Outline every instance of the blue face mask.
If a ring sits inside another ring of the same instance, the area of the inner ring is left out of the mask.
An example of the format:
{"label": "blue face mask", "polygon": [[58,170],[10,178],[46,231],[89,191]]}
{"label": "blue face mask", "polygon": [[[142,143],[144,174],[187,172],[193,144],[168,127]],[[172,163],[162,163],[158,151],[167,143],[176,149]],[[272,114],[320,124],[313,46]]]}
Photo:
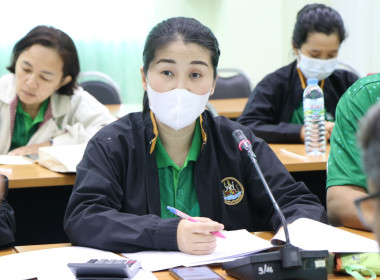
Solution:
{"label": "blue face mask", "polygon": [[298,50],[300,57],[298,60],[297,66],[301,71],[303,74],[307,79],[311,78],[315,78],[319,80],[319,81],[324,79],[331,75],[332,73],[336,68],[337,62],[337,58],[334,58],[326,60],[311,58],[301,54],[300,50]]}

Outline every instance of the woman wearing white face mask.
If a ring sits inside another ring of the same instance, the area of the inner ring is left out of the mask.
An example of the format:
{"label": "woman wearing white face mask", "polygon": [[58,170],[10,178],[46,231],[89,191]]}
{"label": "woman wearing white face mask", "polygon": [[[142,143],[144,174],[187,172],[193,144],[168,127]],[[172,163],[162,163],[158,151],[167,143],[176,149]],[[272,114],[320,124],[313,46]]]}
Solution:
{"label": "woman wearing white face mask", "polygon": [[[236,129],[241,129],[253,143],[254,151],[265,175],[289,223],[300,217],[305,217],[326,222],[326,213],[316,197],[301,183],[296,183],[264,141],[255,137],[249,129],[224,117],[215,118],[205,108],[209,95],[213,94],[217,75],[216,71],[220,52],[217,40],[211,30],[194,19],[178,17],[165,20],[154,27],[148,36],[143,53],[142,86],[145,91],[143,112],[129,114],[103,129],[89,142],[83,159],[78,166],[76,180],[65,216],[65,231],[73,244],[99,248],[119,252],[130,252],[150,249],[165,250],[178,250],[191,254],[208,254],[214,251],[217,237],[211,233],[222,229],[277,230],[280,226],[280,221],[274,212],[271,203],[249,158],[239,150],[232,133]],[[179,218],[167,210],[167,206],[174,207],[196,218],[197,223]]]}
{"label": "woman wearing white face mask", "polygon": [[297,59],[287,66],[281,68],[265,77],[256,87],[252,93],[242,114],[238,119],[238,122],[250,128],[258,136],[271,143],[295,143],[304,141],[303,112],[302,98],[307,78],[318,78],[320,86],[324,92],[326,114],[325,115],[326,138],[329,139],[334,125],[336,105],[343,94],[359,77],[345,70],[336,70],[337,58],[340,46],[346,36],[342,19],[338,12],[322,4],[311,4],[306,6],[298,12],[292,40],[292,46]]}

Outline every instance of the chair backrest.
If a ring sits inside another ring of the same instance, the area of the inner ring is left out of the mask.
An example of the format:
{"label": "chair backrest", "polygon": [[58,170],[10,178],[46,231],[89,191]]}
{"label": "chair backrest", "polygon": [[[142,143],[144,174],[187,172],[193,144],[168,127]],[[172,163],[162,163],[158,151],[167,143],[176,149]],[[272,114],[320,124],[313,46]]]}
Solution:
{"label": "chair backrest", "polygon": [[364,76],[352,65],[344,61],[340,60],[338,60],[337,65],[337,69],[341,69],[352,72],[353,73],[359,77],[360,78]]}
{"label": "chair backrest", "polygon": [[239,69],[231,68],[220,68],[218,70],[219,76],[216,82],[215,90],[214,94],[209,99],[216,99],[237,98],[247,97],[250,95],[253,86],[250,77],[243,71]]}
{"label": "chair backrest", "polygon": [[97,100],[103,104],[121,104],[121,96],[120,89],[118,85],[112,78],[105,74],[101,72],[93,71],[84,72],[80,73],[78,78],[79,80],[79,85],[85,90],[94,96]]}

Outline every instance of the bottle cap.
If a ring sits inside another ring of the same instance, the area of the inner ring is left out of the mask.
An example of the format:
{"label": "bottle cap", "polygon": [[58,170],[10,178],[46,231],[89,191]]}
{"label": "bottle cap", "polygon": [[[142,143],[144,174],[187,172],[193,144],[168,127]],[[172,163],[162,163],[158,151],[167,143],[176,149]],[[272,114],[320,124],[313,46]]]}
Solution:
{"label": "bottle cap", "polygon": [[318,79],[314,78],[310,78],[308,79],[307,80],[307,85],[317,85],[318,83]]}

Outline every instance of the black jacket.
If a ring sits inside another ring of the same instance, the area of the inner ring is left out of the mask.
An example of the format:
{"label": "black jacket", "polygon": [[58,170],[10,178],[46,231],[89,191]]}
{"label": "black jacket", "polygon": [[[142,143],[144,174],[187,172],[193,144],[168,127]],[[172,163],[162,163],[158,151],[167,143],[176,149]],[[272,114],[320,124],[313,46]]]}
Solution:
{"label": "black jacket", "polygon": [[[149,249],[163,249],[178,250],[176,234],[179,218],[160,219],[160,200],[158,171],[154,151],[155,139],[154,126],[150,114],[132,113],[103,128],[88,143],[83,159],[77,167],[76,180],[64,219],[64,228],[73,244],[103,249],[118,252],[131,252]],[[312,194],[302,182],[296,183],[288,172],[265,142],[254,136],[250,130],[224,117],[215,118],[207,111],[202,114],[202,128],[205,133],[203,146],[194,169],[195,184],[202,217],[207,217],[224,224],[226,230],[245,229],[249,231],[274,230],[280,228],[280,219],[274,212],[272,205],[252,164],[246,154],[239,151],[232,134],[235,129],[241,128],[252,142],[258,161],[280,207],[289,222],[301,217],[306,217],[320,221],[327,222],[325,210],[316,196]]]}
{"label": "black jacket", "polygon": [[[6,198],[8,190],[8,181],[6,178],[6,184],[5,194],[3,199],[0,203],[0,247],[7,247],[12,246],[15,241],[14,236],[16,229],[15,217],[14,212],[12,208],[7,201]],[[0,178],[1,181],[4,178]],[[1,173],[0,177],[2,177]]]}
{"label": "black jacket", "polygon": [[[236,121],[252,129],[256,136],[260,137],[270,143],[296,143],[301,142],[300,136],[300,132],[303,125],[290,123],[291,117],[303,98],[303,91],[300,79],[296,69],[297,61],[294,62],[268,75],[261,81],[257,85],[250,96],[242,114]],[[335,70],[325,81],[323,89],[324,94],[325,110],[335,118],[335,112],[337,104],[340,98],[346,91],[359,77],[350,72],[343,70]]]}

